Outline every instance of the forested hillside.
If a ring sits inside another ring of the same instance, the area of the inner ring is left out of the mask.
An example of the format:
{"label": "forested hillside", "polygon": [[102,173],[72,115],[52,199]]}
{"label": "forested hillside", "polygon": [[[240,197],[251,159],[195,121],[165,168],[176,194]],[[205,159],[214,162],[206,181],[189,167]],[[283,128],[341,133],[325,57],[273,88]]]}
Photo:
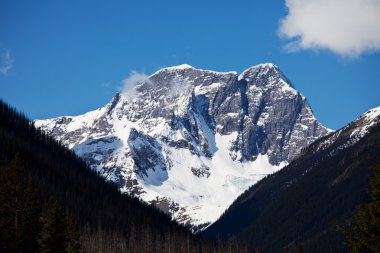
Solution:
{"label": "forested hillside", "polygon": [[214,243],[193,235],[185,228],[178,225],[165,215],[157,210],[142,203],[138,200],[119,193],[116,187],[99,176],[88,168],[85,163],[73,153],[35,127],[25,116],[0,100],[0,196],[1,200],[0,217],[0,252],[53,252],[81,252],[219,252],[249,252],[246,247],[238,245],[235,240],[230,240],[226,243]]}
{"label": "forested hillside", "polygon": [[203,234],[210,238],[237,236],[238,239],[246,242],[253,246],[262,245],[265,249],[277,252],[284,252],[302,250],[306,252],[348,252],[349,248],[343,232],[350,228],[354,219],[356,207],[369,202],[369,180],[373,169],[380,165],[380,124],[374,125],[361,140],[353,139],[353,134],[359,132],[363,119],[359,120],[338,132],[317,141],[307,148],[302,156],[280,171],[262,180],[241,195],[219,220],[207,229]]}

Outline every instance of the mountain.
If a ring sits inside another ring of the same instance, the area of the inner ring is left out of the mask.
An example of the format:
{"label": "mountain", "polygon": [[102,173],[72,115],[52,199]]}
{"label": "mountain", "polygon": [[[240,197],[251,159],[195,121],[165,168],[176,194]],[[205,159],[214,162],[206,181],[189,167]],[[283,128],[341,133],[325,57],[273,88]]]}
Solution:
{"label": "mountain", "polygon": [[[221,253],[230,252],[231,248],[236,252],[246,253],[251,252],[248,247],[231,240],[223,244],[205,240],[179,225],[154,207],[120,192],[116,186],[100,177],[97,172],[90,169],[85,163],[72,152],[50,137],[34,127],[32,123],[22,114],[0,100],[0,252],[57,252],[133,252],[137,253],[156,252],[171,252],[175,253],[206,252]],[[71,221],[75,220],[68,229],[78,224],[78,233],[74,237],[80,244],[81,250],[70,248],[63,248],[67,241],[66,234],[65,223],[57,212],[44,215],[49,207],[49,199],[53,199]],[[55,250],[47,250],[46,245],[38,242],[37,238],[48,240]],[[43,230],[45,224],[49,224],[51,229]]]}
{"label": "mountain", "polygon": [[99,172],[105,179],[116,183],[121,191],[137,197],[158,207],[180,223],[192,226],[194,231],[205,227],[216,220],[234,200],[238,196],[261,178],[278,170],[301,154],[301,150],[317,139],[329,133],[315,118],[305,97],[298,92],[277,66],[270,64],[261,64],[250,68],[239,75],[235,72],[219,72],[197,69],[187,65],[183,65],[161,69],[141,82],[134,88],[122,94],[116,94],[108,104],[97,110],[78,116],[35,121],[35,125],[51,135],[85,160],[92,169]]}
{"label": "mountain", "polygon": [[380,165],[380,106],[365,113],[355,121],[345,127],[318,140],[305,149],[302,155],[280,171],[263,179],[240,196],[216,222],[203,232],[206,237],[215,238],[225,238],[233,236],[252,245],[259,245],[270,251],[281,252],[289,252],[302,246],[305,252],[349,252],[342,232],[352,224],[356,205],[369,202],[368,189],[368,181],[371,174],[371,168]]}

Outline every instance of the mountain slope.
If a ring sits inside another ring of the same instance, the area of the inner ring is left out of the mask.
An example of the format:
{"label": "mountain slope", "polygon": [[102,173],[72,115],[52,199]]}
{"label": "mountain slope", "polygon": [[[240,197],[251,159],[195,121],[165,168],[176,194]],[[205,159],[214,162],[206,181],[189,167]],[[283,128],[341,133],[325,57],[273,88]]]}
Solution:
{"label": "mountain slope", "polygon": [[[26,178],[30,177],[37,192],[37,197],[41,211],[46,211],[48,199],[52,197],[59,201],[67,215],[74,218],[79,224],[80,240],[82,248],[81,252],[133,252],[137,253],[158,252],[188,253],[193,252],[230,252],[229,248],[233,247],[240,252],[249,252],[247,247],[234,243],[222,245],[207,241],[198,236],[193,235],[190,231],[179,225],[157,209],[141,202],[137,199],[120,193],[115,185],[106,182],[71,151],[37,129],[33,125],[26,117],[0,100],[0,181],[4,183],[6,179],[14,179],[5,182],[17,182],[12,189],[26,189],[19,183],[24,181],[16,177],[14,171],[9,175],[10,165],[15,157],[21,157],[22,161],[18,160],[23,166],[19,170],[25,172],[21,174]],[[16,252],[14,248],[8,247],[20,241],[19,235],[6,233],[10,231],[22,231],[25,227],[20,228],[22,219],[25,215],[26,209],[13,209],[14,205],[20,207],[19,201],[16,197],[15,192],[7,192],[7,184],[0,184],[0,196],[12,196],[8,198],[3,198],[0,207],[0,252]],[[26,228],[38,237],[38,226]],[[21,252],[40,252],[37,246],[35,250],[27,248]],[[44,221],[40,216],[36,220]],[[57,226],[54,230],[61,232]],[[5,206],[11,202],[12,206]],[[32,214],[37,215],[38,211]],[[53,220],[51,224],[56,224]]]}
{"label": "mountain slope", "polygon": [[366,190],[371,167],[380,164],[380,107],[369,111],[347,126],[318,140],[304,150],[303,155],[282,170],[262,180],[248,190],[235,201],[222,217],[202,233],[210,238],[236,236],[240,239],[253,245],[261,245],[270,250],[278,251],[303,245],[305,252],[347,252],[347,247],[344,242],[342,228],[347,227],[352,221],[355,208],[359,203],[366,203],[369,199]]}
{"label": "mountain slope", "polygon": [[225,73],[196,69],[188,65],[182,65],[159,70],[125,94],[118,94],[105,106],[97,110],[75,117],[60,117],[55,119],[36,121],[35,125],[47,132],[71,149],[108,180],[115,182],[121,190],[157,206],[181,223],[201,228],[215,221],[237,196],[264,176],[278,170],[298,156],[303,148],[329,132],[315,118],[304,96],[297,92],[277,67],[272,64],[261,64],[244,71],[239,77],[235,71]]}

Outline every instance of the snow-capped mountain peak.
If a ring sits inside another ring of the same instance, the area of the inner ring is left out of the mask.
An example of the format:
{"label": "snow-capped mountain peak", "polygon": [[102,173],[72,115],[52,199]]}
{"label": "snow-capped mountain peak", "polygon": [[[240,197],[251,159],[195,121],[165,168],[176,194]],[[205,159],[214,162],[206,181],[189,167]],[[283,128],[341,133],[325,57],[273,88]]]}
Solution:
{"label": "snow-capped mountain peak", "polygon": [[35,125],[47,131],[77,153],[108,180],[116,182],[122,191],[135,196],[164,210],[181,223],[200,229],[215,221],[238,195],[265,175],[275,172],[300,154],[301,150],[319,137],[326,135],[329,131],[316,120],[304,96],[294,89],[279,69],[274,64],[261,64],[248,69],[239,76],[236,72],[219,72],[197,69],[187,65],[174,66],[160,70],[145,79],[127,94],[116,94],[108,104],[97,110],[75,117],[60,117],[55,119],[36,121]]}

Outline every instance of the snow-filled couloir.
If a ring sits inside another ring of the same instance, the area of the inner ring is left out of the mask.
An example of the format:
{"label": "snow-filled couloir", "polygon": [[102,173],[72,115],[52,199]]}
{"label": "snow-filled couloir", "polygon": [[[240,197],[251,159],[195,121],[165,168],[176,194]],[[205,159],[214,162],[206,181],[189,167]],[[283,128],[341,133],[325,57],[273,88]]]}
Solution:
{"label": "snow-filled couloir", "polygon": [[316,120],[308,103],[304,96],[294,89],[290,82],[274,64],[261,64],[250,68],[239,75],[235,72],[217,72],[197,69],[185,64],[178,66],[161,69],[141,82],[133,89],[124,94],[116,94],[108,104],[97,110],[76,117],[62,117],[45,120],[37,120],[35,124],[72,149],[90,165],[92,169],[99,171],[106,179],[115,182],[123,192],[136,196],[168,213],[179,222],[190,226],[196,231],[215,221],[233,201],[239,195],[250,186],[266,175],[275,172],[299,155],[302,149],[320,137],[330,132]]}

